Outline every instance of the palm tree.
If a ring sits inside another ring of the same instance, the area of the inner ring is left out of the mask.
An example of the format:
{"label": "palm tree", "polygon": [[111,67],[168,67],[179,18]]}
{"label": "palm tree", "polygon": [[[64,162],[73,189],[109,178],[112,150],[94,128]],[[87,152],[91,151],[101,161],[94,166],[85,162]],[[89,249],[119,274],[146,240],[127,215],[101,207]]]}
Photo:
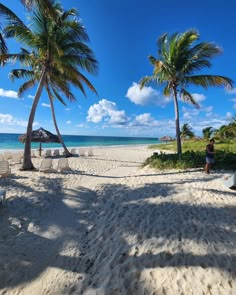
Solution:
{"label": "palm tree", "polygon": [[194,137],[195,136],[193,130],[192,132],[192,128],[188,123],[184,123],[181,128],[180,133],[181,138],[183,139],[190,138],[190,139]]}
{"label": "palm tree", "polygon": [[195,45],[193,43],[198,40],[200,36],[196,31],[191,29],[183,33],[176,33],[170,36],[166,33],[158,39],[158,59],[149,55],[149,59],[154,68],[152,76],[147,76],[141,79],[140,84],[141,89],[147,84],[153,83],[164,87],[163,92],[165,96],[173,96],[175,112],[176,138],[177,140],[177,152],[180,158],[182,153],[179,122],[179,112],[178,97],[181,97],[185,101],[192,103],[194,106],[199,107],[199,106],[191,94],[186,89],[186,87],[192,84],[197,86],[201,86],[206,88],[209,86],[224,86],[232,88],[233,82],[231,79],[223,76],[213,75],[194,75],[194,72],[207,67],[211,67],[210,59],[215,56],[221,53],[221,49],[213,43],[206,42],[202,42]]}
{"label": "palm tree", "polygon": [[[71,101],[77,100],[70,90],[70,83],[79,89],[85,95],[83,84],[86,84],[92,91],[97,92],[93,86],[79,70],[81,69],[95,75],[97,68],[97,62],[92,51],[86,44],[89,40],[87,33],[81,22],[75,9],[64,11],[60,4],[56,4],[51,0],[47,0],[47,7],[45,8],[43,0],[37,0],[35,4],[33,13],[30,14],[31,23],[29,27],[25,26],[17,17],[13,27],[10,22],[4,29],[6,37],[14,37],[21,42],[27,47],[31,49],[31,53],[24,49],[20,54],[10,54],[2,56],[2,60],[7,59],[15,59],[21,62],[23,66],[30,66],[32,70],[22,69],[12,71],[12,77],[25,78],[29,78],[20,88],[18,92],[19,96],[26,90],[34,86],[38,83],[38,87],[34,99],[28,122],[22,170],[28,170],[34,169],[31,159],[31,138],[32,126],[38,102],[44,88],[48,92],[50,101],[55,97],[62,102],[61,92]],[[1,11],[1,3],[0,5],[0,13]]]}
{"label": "palm tree", "polygon": [[203,136],[203,138],[209,140],[212,136],[215,131],[213,128],[214,127],[208,126],[210,127],[207,127],[202,130]]}

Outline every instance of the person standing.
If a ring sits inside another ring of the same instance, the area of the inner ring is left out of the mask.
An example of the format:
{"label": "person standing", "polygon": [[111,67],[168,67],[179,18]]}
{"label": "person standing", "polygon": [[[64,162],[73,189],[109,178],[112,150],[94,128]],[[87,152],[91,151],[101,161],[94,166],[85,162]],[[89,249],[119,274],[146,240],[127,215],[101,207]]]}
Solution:
{"label": "person standing", "polygon": [[214,148],[214,143],[215,143],[214,139],[211,139],[209,144],[206,147],[206,158],[205,173],[209,174],[210,172],[210,168],[211,170],[212,165],[215,161],[214,157],[215,153]]}

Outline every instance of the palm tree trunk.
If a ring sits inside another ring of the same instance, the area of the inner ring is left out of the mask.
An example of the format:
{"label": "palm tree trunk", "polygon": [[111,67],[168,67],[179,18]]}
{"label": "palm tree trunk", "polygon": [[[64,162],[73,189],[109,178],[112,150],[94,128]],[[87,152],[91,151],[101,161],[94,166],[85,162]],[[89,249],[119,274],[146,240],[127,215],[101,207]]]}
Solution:
{"label": "palm tree trunk", "polygon": [[176,87],[173,87],[174,97],[175,116],[176,135],[177,147],[177,153],[179,157],[179,159],[181,159],[182,151],[181,140],[180,133],[179,116],[179,110],[177,96],[177,91]]}
{"label": "palm tree trunk", "polygon": [[[71,157],[72,155],[68,150],[65,144],[59,131],[59,130],[56,120],[54,106],[53,101],[50,95],[49,96],[49,97],[51,108],[52,115],[55,128],[59,139],[62,146],[63,146],[65,153],[66,157]],[[48,87],[47,90],[48,91],[49,91]]]}
{"label": "palm tree trunk", "polygon": [[24,149],[23,162],[21,170],[31,170],[35,169],[31,160],[31,146],[32,128],[35,115],[35,114],[37,107],[43,88],[45,82],[46,72],[46,68],[42,73],[39,83],[36,93],[31,110],[28,122],[27,128],[25,145]]}

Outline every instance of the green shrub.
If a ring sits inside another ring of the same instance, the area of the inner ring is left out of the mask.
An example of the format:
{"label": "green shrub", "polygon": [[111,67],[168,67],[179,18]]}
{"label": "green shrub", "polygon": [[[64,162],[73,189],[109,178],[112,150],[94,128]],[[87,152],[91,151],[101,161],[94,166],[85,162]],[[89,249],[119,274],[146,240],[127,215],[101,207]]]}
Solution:
{"label": "green shrub", "polygon": [[[183,152],[181,159],[180,160],[177,154],[167,154],[161,153],[159,154],[155,153],[144,162],[144,166],[148,165],[153,168],[164,170],[165,169],[182,169],[204,167],[205,163],[205,155],[206,157],[205,151],[189,151]],[[217,169],[236,170],[236,153],[221,151],[217,151],[215,158],[216,162],[213,167]]]}

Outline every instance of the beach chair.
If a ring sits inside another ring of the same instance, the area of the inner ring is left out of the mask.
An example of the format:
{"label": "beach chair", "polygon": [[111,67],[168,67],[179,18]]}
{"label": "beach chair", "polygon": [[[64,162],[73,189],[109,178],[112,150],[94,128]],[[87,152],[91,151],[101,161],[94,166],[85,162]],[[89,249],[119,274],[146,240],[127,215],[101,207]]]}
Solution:
{"label": "beach chair", "polygon": [[4,152],[4,159],[6,160],[10,160],[12,156],[12,153],[7,151],[8,152]]}
{"label": "beach chair", "polygon": [[4,160],[0,161],[0,177],[5,177],[10,175],[11,173],[11,169],[9,167],[9,162],[7,160]]}
{"label": "beach chair", "polygon": [[83,149],[79,149],[78,153],[80,157],[81,156],[85,156],[85,151]]}
{"label": "beach chair", "polygon": [[229,188],[235,188],[236,190],[236,173],[234,173],[234,174],[228,177],[226,177],[221,180],[224,185]]}
{"label": "beach chair", "polygon": [[70,171],[71,169],[69,165],[68,160],[67,158],[62,158],[58,160],[57,171],[60,172],[66,171]]}
{"label": "beach chair", "polygon": [[53,156],[59,156],[60,154],[59,150],[57,149],[53,151]]}
{"label": "beach chair", "polygon": [[52,164],[52,159],[50,158],[46,158],[42,159],[39,170],[41,172],[55,172],[55,168],[54,170]]}
{"label": "beach chair", "polygon": [[92,148],[89,148],[87,154],[89,156],[93,156],[94,154]]}
{"label": "beach chair", "polygon": [[70,152],[72,155],[78,155],[77,152],[76,148],[72,148]]}
{"label": "beach chair", "polygon": [[[34,150],[31,150],[31,158],[36,158],[36,154]],[[23,158],[23,155],[22,156]]]}
{"label": "beach chair", "polygon": [[21,164],[22,156],[20,152],[18,153],[12,153],[11,162],[11,164]]}
{"label": "beach chair", "polygon": [[49,149],[50,150],[46,150],[44,154],[44,157],[50,157],[51,155],[51,150]]}

